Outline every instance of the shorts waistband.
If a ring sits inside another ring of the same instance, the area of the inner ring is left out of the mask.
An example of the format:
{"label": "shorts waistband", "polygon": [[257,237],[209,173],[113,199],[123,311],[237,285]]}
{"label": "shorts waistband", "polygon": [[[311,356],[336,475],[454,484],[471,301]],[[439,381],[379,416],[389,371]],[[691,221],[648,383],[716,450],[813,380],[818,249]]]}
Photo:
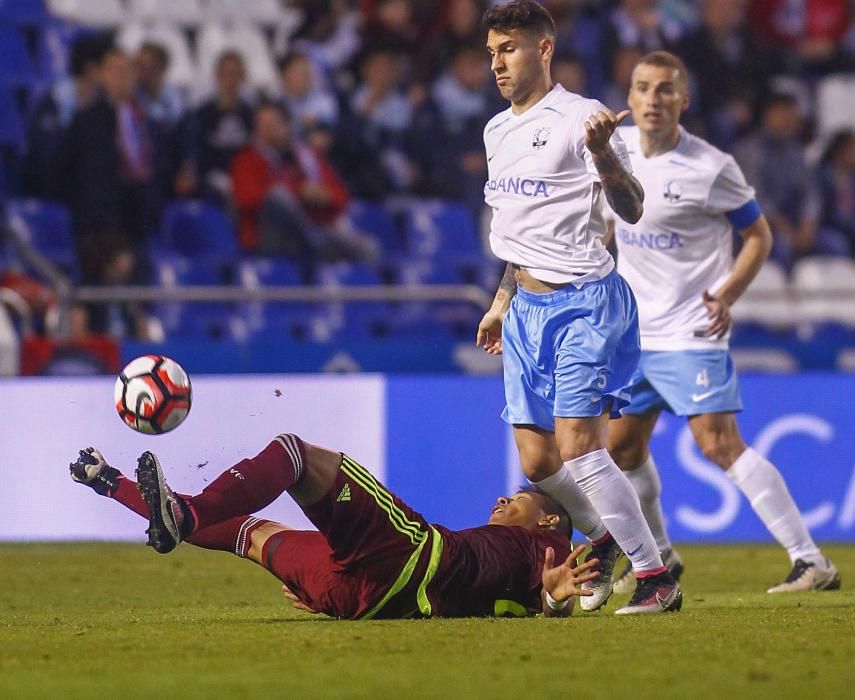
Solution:
{"label": "shorts waistband", "polygon": [[607,282],[618,275],[616,268],[613,268],[609,273],[599,280],[595,280],[584,283],[581,287],[577,287],[570,283],[558,290],[546,293],[539,293],[530,291],[518,286],[515,296],[529,304],[541,306],[550,306],[560,304],[569,298],[595,285],[599,285]]}

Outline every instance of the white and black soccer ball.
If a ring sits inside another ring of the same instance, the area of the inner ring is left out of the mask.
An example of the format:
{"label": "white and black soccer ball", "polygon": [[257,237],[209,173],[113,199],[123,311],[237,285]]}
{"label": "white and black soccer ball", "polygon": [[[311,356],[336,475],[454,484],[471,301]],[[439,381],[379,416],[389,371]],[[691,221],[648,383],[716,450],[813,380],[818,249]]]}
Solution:
{"label": "white and black soccer ball", "polygon": [[114,396],[116,408],[120,417],[126,425],[142,433],[159,434],[171,431],[183,422],[190,410],[192,399],[191,381],[185,370],[176,362],[168,357],[157,355],[146,355],[134,359],[122,370],[115,383]]}

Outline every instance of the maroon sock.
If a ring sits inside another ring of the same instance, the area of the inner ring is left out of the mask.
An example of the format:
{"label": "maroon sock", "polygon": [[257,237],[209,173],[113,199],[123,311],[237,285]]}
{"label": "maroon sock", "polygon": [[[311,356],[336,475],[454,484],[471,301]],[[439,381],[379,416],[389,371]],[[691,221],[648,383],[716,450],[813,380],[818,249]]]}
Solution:
{"label": "maroon sock", "polygon": [[139,490],[137,483],[124,476],[120,476],[116,488],[110,493],[110,497],[144,518],[148,519],[149,515],[148,507]]}
{"label": "maroon sock", "polygon": [[241,557],[246,557],[251,545],[251,535],[257,527],[270,521],[246,515],[231,518],[196,531],[186,541],[198,547],[214,550],[229,551]]}
{"label": "maroon sock", "polygon": [[256,512],[271,503],[301,478],[306,461],[305,446],[300,438],[292,434],[284,434],[277,437],[256,457],[243,460],[219,476],[198,495],[185,500],[195,520],[194,532],[237,516]]}

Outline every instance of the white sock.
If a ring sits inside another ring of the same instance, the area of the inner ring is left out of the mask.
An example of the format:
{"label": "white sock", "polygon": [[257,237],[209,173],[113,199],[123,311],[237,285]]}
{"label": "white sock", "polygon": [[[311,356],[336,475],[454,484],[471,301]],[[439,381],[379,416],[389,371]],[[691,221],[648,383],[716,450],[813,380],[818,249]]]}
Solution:
{"label": "white sock", "polygon": [[565,465],[582,491],[596,510],[604,524],[631,562],[637,574],[662,568],[663,564],[654,538],[643,516],[638,498],[632,486],[604,448],[568,461]]}
{"label": "white sock", "polygon": [[660,499],[661,489],[661,481],[652,455],[648,455],[647,459],[639,466],[633,469],[624,471],[639,498],[641,509],[655,539],[660,554],[666,552],[671,549],[672,545],[666,530],[665,521]]}
{"label": "white sock", "polygon": [[566,510],[570,517],[574,528],[585,535],[590,540],[597,540],[605,536],[608,531],[588,499],[576,483],[573,476],[563,464],[556,473],[538,482],[530,482],[553,498]]}
{"label": "white sock", "polygon": [[782,476],[775,466],[749,446],[725,473],[734,482],[748,499],[755,512],[773,536],[787,551],[792,562],[799,559],[825,566],[825,561],[810,535]]}

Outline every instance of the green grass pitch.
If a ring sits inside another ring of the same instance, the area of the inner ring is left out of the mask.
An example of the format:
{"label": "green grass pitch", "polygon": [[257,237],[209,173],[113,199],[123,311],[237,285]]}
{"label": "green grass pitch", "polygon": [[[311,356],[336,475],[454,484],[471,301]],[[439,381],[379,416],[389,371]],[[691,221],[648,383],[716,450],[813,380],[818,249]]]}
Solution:
{"label": "green grass pitch", "polygon": [[762,546],[680,547],[686,563],[684,612],[646,618],[613,617],[614,600],[603,614],[578,613],[570,620],[442,620],[367,622],[332,621],[295,612],[280,596],[277,581],[259,567],[228,555],[184,546],[170,556],[159,556],[139,544],[13,544],[0,546],[0,698],[206,698],[512,698],[724,698],[855,698],[855,547],[831,546],[826,549],[842,572],[842,591],[773,597],[763,592],[787,573],[787,559],[778,548]]}

